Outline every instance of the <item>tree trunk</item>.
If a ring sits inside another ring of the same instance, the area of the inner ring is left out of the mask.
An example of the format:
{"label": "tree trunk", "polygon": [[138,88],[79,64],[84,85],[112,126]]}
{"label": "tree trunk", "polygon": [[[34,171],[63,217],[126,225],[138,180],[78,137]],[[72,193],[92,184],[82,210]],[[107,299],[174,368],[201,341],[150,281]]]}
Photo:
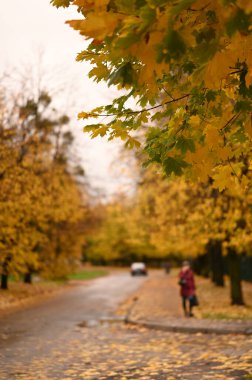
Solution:
{"label": "tree trunk", "polygon": [[241,278],[240,257],[237,253],[234,248],[228,248],[228,253],[227,257],[228,261],[228,270],[230,278],[231,303],[233,305],[244,305],[243,295],[242,290]]}
{"label": "tree trunk", "polygon": [[215,285],[218,286],[223,287],[224,285],[224,265],[222,253],[222,242],[219,240],[211,240],[208,245],[208,250],[210,259],[211,273],[211,278]]}
{"label": "tree trunk", "polygon": [[193,262],[193,268],[196,274],[200,275],[206,278],[209,278],[209,271],[210,273],[209,266],[209,255],[205,253],[206,254],[199,255]]}
{"label": "tree trunk", "polygon": [[8,285],[9,269],[9,264],[11,260],[11,255],[7,255],[4,260],[2,266],[1,283],[1,288],[2,290],[6,290],[8,289]]}
{"label": "tree trunk", "polygon": [[1,278],[1,289],[4,290],[8,290],[8,274],[4,273],[2,273]]}
{"label": "tree trunk", "polygon": [[224,265],[222,253],[222,242],[219,240],[215,240],[214,243],[214,263],[213,267],[214,275],[214,281],[215,285],[222,287],[224,286]]}
{"label": "tree trunk", "polygon": [[32,273],[31,272],[27,272],[24,276],[24,283],[28,284],[32,284]]}
{"label": "tree trunk", "polygon": [[215,279],[214,262],[214,249],[213,240],[210,240],[207,245],[207,250],[209,258],[210,273],[210,277],[213,283],[215,283]]}

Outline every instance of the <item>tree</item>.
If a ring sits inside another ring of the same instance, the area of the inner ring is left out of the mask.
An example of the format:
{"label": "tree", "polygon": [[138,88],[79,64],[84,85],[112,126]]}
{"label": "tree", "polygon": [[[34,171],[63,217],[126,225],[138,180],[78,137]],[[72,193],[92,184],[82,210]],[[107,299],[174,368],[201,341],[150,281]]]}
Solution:
{"label": "tree", "polygon": [[[156,162],[161,165],[167,175],[174,173],[178,175],[184,174],[194,180],[207,181],[209,176],[213,179],[214,186],[221,188],[229,187],[238,180],[237,173],[230,165],[234,159],[241,163],[238,175],[242,172],[243,154],[248,154],[250,161],[252,129],[251,120],[252,73],[251,28],[252,8],[250,0],[177,0],[165,1],[161,0],[141,1],[106,0],[102,1],[68,0],[51,0],[53,5],[66,7],[73,6],[77,7],[81,18],[68,23],[90,42],[86,50],[78,54],[77,60],[90,62],[92,66],[89,76],[96,81],[103,80],[124,90],[123,95],[115,99],[111,104],[80,113],[80,119],[99,118],[99,122],[85,126],[85,130],[91,133],[92,137],[108,135],[110,139],[118,137],[126,141],[128,147],[140,146],[140,142],[134,136],[134,130],[147,125],[143,148],[148,156],[147,163]],[[244,187],[248,185],[246,175],[242,174],[240,180]],[[107,117],[107,124],[103,123],[101,118]]]}
{"label": "tree", "polygon": [[[52,104],[52,99],[46,91],[39,91],[36,96],[28,92],[16,90],[12,91],[10,86],[5,88],[3,82],[1,87],[0,122],[0,152],[1,156],[0,175],[0,256],[2,281],[1,285],[2,289],[8,289],[8,274],[24,274],[26,282],[31,282],[31,273],[42,271],[53,274],[52,267],[54,272],[66,273],[68,265],[81,255],[80,242],[81,232],[77,227],[81,222],[84,216],[84,199],[82,195],[83,191],[79,186],[75,174],[75,168],[70,166],[68,151],[73,140],[71,133],[67,129],[69,118],[56,112]],[[52,256],[48,246],[52,246],[57,255]],[[57,245],[53,244],[55,233],[59,241]],[[74,234],[74,239],[70,239],[69,234]],[[68,236],[68,243],[63,240]]]}

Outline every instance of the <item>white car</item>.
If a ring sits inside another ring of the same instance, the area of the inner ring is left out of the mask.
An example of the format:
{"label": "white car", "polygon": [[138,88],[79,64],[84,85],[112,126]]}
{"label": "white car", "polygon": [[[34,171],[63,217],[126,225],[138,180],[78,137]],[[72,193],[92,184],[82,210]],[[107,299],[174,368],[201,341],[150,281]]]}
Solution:
{"label": "white car", "polygon": [[148,274],[147,269],[145,264],[141,262],[136,262],[138,263],[132,263],[131,268],[131,274],[132,276],[139,275],[146,275]]}

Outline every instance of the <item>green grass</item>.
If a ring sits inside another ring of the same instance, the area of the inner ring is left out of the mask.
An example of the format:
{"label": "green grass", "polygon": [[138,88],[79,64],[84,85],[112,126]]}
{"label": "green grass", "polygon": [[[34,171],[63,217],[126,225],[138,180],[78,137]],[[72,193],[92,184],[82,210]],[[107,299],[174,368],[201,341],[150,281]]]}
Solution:
{"label": "green grass", "polygon": [[[75,273],[70,274],[66,277],[61,279],[60,278],[50,279],[45,279],[41,278],[35,283],[39,283],[41,285],[50,287],[54,284],[60,285],[65,283],[68,280],[90,280],[107,275],[108,271],[104,269],[93,269],[89,268],[91,269],[83,269]],[[9,282],[12,283],[16,283],[23,282],[23,277],[21,276],[15,275],[17,276],[10,275],[9,278]]]}
{"label": "green grass", "polygon": [[89,280],[104,276],[108,274],[109,273],[105,270],[101,269],[99,270],[83,270],[79,272],[68,275],[68,279],[71,280]]}
{"label": "green grass", "polygon": [[[89,280],[104,276],[108,274],[108,271],[107,271],[103,269],[96,269],[98,270],[92,269],[85,269],[78,272],[68,275],[67,278],[63,279],[56,279],[48,280],[40,279],[39,282],[40,285],[49,286],[53,285],[51,284],[56,284],[60,285],[65,283],[67,279],[68,280]],[[9,281],[12,283],[24,282],[21,276],[15,276],[11,275],[10,277],[9,275]]]}
{"label": "green grass", "polygon": [[22,280],[21,276],[15,275],[17,276],[11,275],[10,275],[8,279],[11,283],[12,282],[16,283],[22,281]]}
{"label": "green grass", "polygon": [[242,315],[233,315],[222,313],[203,313],[202,317],[205,319],[223,320],[251,320],[251,318],[250,316]]}

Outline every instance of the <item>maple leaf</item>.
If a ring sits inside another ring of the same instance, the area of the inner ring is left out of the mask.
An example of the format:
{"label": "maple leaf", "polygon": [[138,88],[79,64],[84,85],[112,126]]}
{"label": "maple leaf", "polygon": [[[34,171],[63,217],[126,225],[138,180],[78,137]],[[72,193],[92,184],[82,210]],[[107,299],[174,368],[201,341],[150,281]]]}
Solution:
{"label": "maple leaf", "polygon": [[218,188],[221,191],[228,187],[232,187],[234,183],[233,174],[232,168],[228,166],[223,166],[225,167],[220,167],[216,169],[216,172],[212,177],[214,181],[214,187]]}
{"label": "maple leaf", "polygon": [[207,126],[205,130],[205,141],[207,145],[209,145],[210,148],[214,146],[219,143],[219,139],[220,137],[218,128],[211,126]]}
{"label": "maple leaf", "polygon": [[113,13],[103,12],[99,12],[95,13],[93,12],[88,14],[87,18],[84,20],[73,20],[67,22],[70,26],[77,30],[83,35],[84,35],[88,38],[95,38],[98,40],[102,40],[106,37],[112,35],[118,23],[118,21],[122,19],[122,16]]}
{"label": "maple leaf", "polygon": [[250,139],[252,139],[252,124],[251,120],[247,120],[249,121],[246,121],[245,126],[245,130],[247,134],[248,134]]}
{"label": "maple leaf", "polygon": [[198,115],[195,115],[191,116],[189,120],[189,124],[193,127],[196,127],[200,125],[201,121],[199,116]]}

